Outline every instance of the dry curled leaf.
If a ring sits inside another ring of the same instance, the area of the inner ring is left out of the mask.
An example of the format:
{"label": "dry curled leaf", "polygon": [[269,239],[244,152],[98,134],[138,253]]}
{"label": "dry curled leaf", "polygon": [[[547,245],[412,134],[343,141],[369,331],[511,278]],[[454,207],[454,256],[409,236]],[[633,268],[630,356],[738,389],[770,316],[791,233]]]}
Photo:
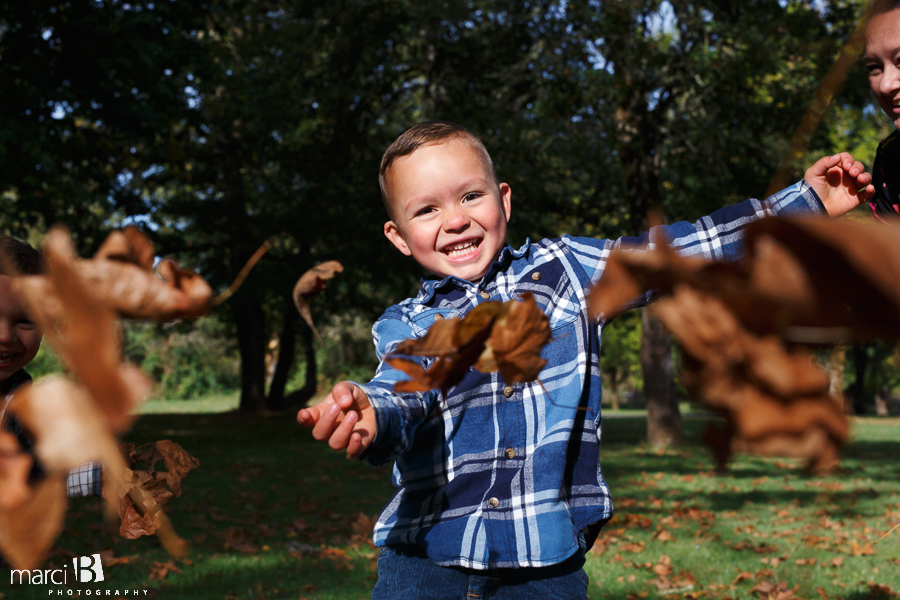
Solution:
{"label": "dry curled leaf", "polygon": [[[123,447],[123,453],[130,468],[126,473],[126,486],[121,492],[122,501],[119,507],[120,527],[120,535],[129,539],[135,539],[143,535],[153,535],[163,525],[162,516],[159,508],[173,498],[182,495],[181,481],[189,471],[199,466],[199,461],[188,453],[178,444],[169,440],[163,440],[135,449],[129,444]],[[156,465],[161,461],[165,464],[166,471],[156,471]],[[147,468],[131,470],[140,463],[144,463]]]}
{"label": "dry curled leaf", "polygon": [[[65,260],[73,274],[89,292],[93,301],[100,303],[119,316],[163,321],[204,315],[211,310],[212,288],[195,272],[180,268],[171,261],[162,261],[159,266],[159,275],[152,269],[153,245],[137,228],[128,227],[122,232],[113,232],[94,257],[86,260],[77,258],[68,232],[63,227],[54,227],[47,235],[44,249],[52,269],[53,261]],[[47,275],[27,275],[19,278],[18,286],[42,297],[37,307],[51,318],[58,318],[63,304],[69,302],[67,288],[48,280]]]}
{"label": "dry curled leaf", "polygon": [[[541,349],[550,339],[549,320],[537,304],[531,293],[524,293],[521,300],[503,302],[486,302],[477,306],[464,317],[436,321],[422,338],[406,340],[400,343],[385,361],[410,376],[410,380],[398,382],[394,389],[399,392],[416,392],[439,388],[445,397],[448,389],[460,382],[470,367],[486,372],[499,371],[505,382],[512,384],[534,381],[546,363],[540,356]],[[396,355],[436,357],[427,370],[416,362],[401,358]]]}
{"label": "dry curled leaf", "polygon": [[745,233],[748,259],[740,264],[724,264],[680,256],[663,243],[650,252],[621,251],[611,254],[605,274],[589,298],[590,313],[609,320],[626,309],[634,299],[651,290],[663,297],[652,309],[674,335],[685,352],[685,383],[693,394],[726,418],[726,427],[706,434],[721,468],[735,450],[808,458],[810,469],[823,472],[835,464],[849,432],[839,403],[829,396],[828,379],[799,344],[840,342],[877,337],[900,339],[900,229],[821,219],[764,219],[749,226]]}
{"label": "dry curled leaf", "polygon": [[[0,506],[0,550],[16,568],[33,569],[50,548],[61,530],[66,504],[66,478],[70,470],[88,462],[101,461],[108,481],[115,482],[124,471],[124,463],[118,452],[117,444],[102,413],[91,400],[85,388],[67,379],[54,376],[23,387],[16,391],[9,403],[6,413],[16,416],[35,441],[34,452],[46,471],[46,476],[33,487],[26,485],[27,497],[17,504]],[[35,506],[44,507],[38,511]]]}
{"label": "dry curled leaf", "polygon": [[295,305],[300,315],[313,331],[317,338],[321,339],[313,323],[308,301],[323,291],[327,281],[333,278],[338,273],[343,272],[343,266],[337,261],[333,260],[321,263],[305,272],[298,280],[295,285],[292,294]]}

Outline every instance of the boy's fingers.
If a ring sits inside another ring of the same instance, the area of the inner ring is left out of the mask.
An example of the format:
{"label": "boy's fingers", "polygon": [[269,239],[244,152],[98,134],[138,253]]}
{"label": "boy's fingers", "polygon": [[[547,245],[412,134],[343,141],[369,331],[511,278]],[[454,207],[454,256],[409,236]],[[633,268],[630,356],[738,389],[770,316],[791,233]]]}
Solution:
{"label": "boy's fingers", "polygon": [[356,412],[348,412],[329,438],[328,443],[331,448],[335,450],[339,450],[347,447],[354,426],[358,418]]}
{"label": "boy's fingers", "polygon": [[335,403],[330,403],[320,414],[317,422],[312,432],[314,439],[322,441],[330,437],[333,430],[335,422],[340,414],[340,407]]}
{"label": "boy's fingers", "polygon": [[362,436],[358,433],[352,433],[349,441],[347,447],[347,458],[355,458],[359,456],[363,450],[362,445]]}

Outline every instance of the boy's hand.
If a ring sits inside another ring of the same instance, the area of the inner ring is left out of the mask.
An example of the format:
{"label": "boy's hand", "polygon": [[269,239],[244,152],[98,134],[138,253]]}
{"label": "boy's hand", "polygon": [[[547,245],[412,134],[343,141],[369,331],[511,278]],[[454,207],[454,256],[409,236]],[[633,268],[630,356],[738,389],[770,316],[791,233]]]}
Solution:
{"label": "boy's hand", "polygon": [[336,450],[346,450],[348,458],[359,456],[373,441],[376,427],[374,411],[366,395],[360,388],[349,382],[344,381],[335,385],[331,393],[320,404],[298,411],[297,421],[304,427],[312,427],[312,434],[315,439],[321,441],[327,440],[330,447]]}
{"label": "boy's hand", "polygon": [[804,179],[814,190],[822,201],[830,217],[834,218],[842,216],[862,203],[868,201],[875,193],[871,175],[865,172],[865,168],[859,161],[855,161],[849,153],[845,152],[836,155],[822,158],[806,171]]}

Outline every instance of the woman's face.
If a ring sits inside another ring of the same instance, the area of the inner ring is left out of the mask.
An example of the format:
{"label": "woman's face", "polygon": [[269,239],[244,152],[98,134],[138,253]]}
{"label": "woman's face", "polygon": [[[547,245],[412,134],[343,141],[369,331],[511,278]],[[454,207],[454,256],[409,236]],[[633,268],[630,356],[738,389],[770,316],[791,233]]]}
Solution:
{"label": "woman's face", "polygon": [[900,8],[875,15],[868,24],[866,31],[866,48],[864,60],[869,72],[870,86],[881,107],[891,120],[896,128],[900,131]]}

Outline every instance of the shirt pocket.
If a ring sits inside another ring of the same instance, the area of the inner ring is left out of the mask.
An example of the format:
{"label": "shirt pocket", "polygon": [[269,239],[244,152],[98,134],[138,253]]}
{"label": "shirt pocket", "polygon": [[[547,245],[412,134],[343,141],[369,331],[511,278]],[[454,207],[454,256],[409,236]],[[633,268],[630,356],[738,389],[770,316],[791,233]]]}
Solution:
{"label": "shirt pocket", "polygon": [[429,309],[416,315],[411,318],[412,329],[415,337],[423,337],[427,331],[436,321],[453,318],[458,316],[455,310],[442,308],[436,309]]}
{"label": "shirt pocket", "polygon": [[551,331],[561,329],[577,320],[581,314],[582,307],[575,289],[568,275],[559,260],[555,260],[543,264],[525,273],[517,287],[517,296],[527,292],[533,293],[538,304],[548,317]]}

